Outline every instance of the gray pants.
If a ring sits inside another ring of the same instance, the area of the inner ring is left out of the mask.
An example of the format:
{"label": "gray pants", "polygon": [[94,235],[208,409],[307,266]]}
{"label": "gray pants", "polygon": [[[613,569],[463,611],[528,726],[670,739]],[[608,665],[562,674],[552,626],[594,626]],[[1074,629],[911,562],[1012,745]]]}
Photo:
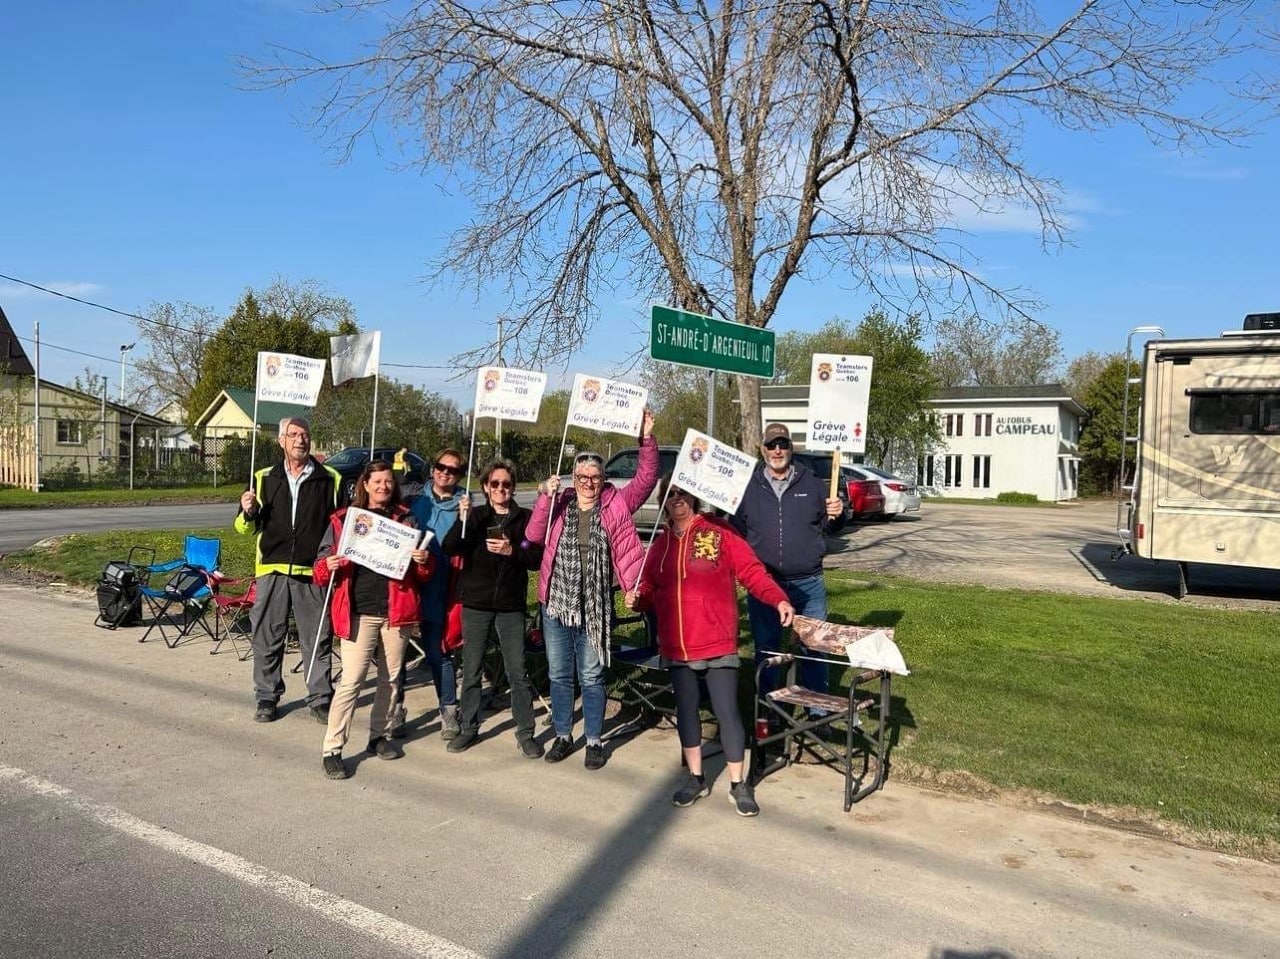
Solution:
{"label": "gray pants", "polygon": [[[293,577],[278,573],[267,573],[256,579],[256,597],[251,613],[254,687],[257,701],[277,703],[283,695],[285,688],[282,671],[289,616],[291,609],[297,626],[304,670],[310,661],[323,611],[325,590],[313,584],[309,577]],[[326,615],[319,633],[319,642],[308,688],[307,703],[311,706],[327,705],[332,698],[333,688],[330,672],[332,631]]]}

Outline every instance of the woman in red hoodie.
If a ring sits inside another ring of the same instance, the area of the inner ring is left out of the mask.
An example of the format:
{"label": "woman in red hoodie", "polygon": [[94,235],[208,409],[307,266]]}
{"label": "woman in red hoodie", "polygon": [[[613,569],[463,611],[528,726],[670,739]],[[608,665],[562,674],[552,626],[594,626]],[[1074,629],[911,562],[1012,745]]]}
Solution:
{"label": "woman in red hoodie", "polygon": [[745,735],[737,704],[739,623],[735,585],[741,583],[754,598],[776,607],[784,626],[790,624],[794,610],[781,588],[773,581],[746,541],[726,524],[700,513],[697,497],[674,486],[667,495],[668,477],[659,486],[659,500],[666,496],[667,527],[654,542],[645,561],[639,589],[626,594],[627,605],[636,609],[652,608],[656,614],[660,656],[669,669],[676,702],[678,732],[690,777],[672,798],[674,804],[685,808],[711,792],[702,773],[699,679],[704,677],[717,722],[730,776],[729,798],[740,815],[753,816],[759,813],[750,784],[743,780]]}
{"label": "woman in red hoodie", "polygon": [[[331,779],[344,779],[348,776],[341,753],[347,741],[359,691],[375,658],[377,663],[377,685],[371,718],[368,751],[382,759],[396,759],[403,755],[390,738],[390,712],[410,631],[418,625],[420,585],[430,577],[433,560],[425,545],[412,552],[409,568],[402,580],[393,579],[335,554],[349,512],[345,508],[334,513],[322,540],[313,573],[314,582],[321,587],[334,580],[331,610],[332,628],[341,641],[342,678],[331,703],[326,734],[322,748],[324,773]],[[400,502],[400,491],[390,462],[375,460],[367,464],[356,483],[353,506],[377,513],[409,527],[416,527],[411,512]]]}

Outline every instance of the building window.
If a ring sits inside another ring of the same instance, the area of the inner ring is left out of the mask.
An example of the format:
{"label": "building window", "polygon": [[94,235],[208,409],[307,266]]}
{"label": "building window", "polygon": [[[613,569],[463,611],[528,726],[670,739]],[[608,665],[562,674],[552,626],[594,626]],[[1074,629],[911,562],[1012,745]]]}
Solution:
{"label": "building window", "polygon": [[57,420],[57,444],[62,445],[83,445],[82,423],[75,420]]}
{"label": "building window", "polygon": [[990,471],[991,455],[974,455],[973,460],[973,479],[972,484],[975,489],[990,489]]}
{"label": "building window", "polygon": [[987,413],[985,414],[979,413],[974,415],[975,426],[973,435],[981,437],[990,437],[992,434],[993,414]]}
{"label": "building window", "polygon": [[944,435],[948,437],[959,437],[963,436],[963,414],[959,413],[947,413],[944,418]]}
{"label": "building window", "polygon": [[942,488],[957,489],[962,486],[961,465],[962,457],[958,454],[946,454],[941,457],[942,462],[941,469]]}
{"label": "building window", "polygon": [[917,465],[917,475],[919,478],[920,485],[927,487],[934,487],[934,456],[921,457]]}

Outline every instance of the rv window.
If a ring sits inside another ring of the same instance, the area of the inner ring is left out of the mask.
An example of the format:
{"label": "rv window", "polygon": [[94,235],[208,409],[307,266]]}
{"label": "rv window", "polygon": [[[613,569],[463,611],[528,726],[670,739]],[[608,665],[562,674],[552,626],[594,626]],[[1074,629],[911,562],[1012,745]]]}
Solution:
{"label": "rv window", "polygon": [[1208,391],[1195,393],[1190,396],[1190,429],[1193,434],[1263,434],[1280,433],[1280,393],[1234,392],[1213,393]]}

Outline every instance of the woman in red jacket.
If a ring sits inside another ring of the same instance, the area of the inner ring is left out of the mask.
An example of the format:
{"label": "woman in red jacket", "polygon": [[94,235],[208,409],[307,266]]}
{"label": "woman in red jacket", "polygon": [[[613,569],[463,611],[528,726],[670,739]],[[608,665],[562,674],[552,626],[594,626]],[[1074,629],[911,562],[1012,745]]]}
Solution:
{"label": "woman in red jacket", "polygon": [[750,784],[743,780],[745,735],[737,704],[739,623],[735,583],[740,583],[759,601],[775,606],[784,625],[789,625],[795,610],[744,539],[725,524],[699,512],[699,501],[691,494],[674,486],[667,495],[668,477],[659,486],[659,498],[666,497],[667,526],[653,544],[646,559],[639,589],[627,594],[627,605],[637,609],[652,608],[656,613],[659,650],[663,662],[669,669],[676,702],[677,726],[690,778],[671,798],[675,806],[689,806],[711,791],[702,773],[699,678],[705,679],[718,726],[730,776],[729,798],[740,815],[753,816],[759,813]]}
{"label": "woman in red jacket", "polygon": [[[389,737],[391,705],[400,680],[400,669],[411,630],[419,623],[419,586],[431,576],[432,556],[425,548],[416,549],[403,580],[395,580],[335,554],[348,513],[345,508],[334,513],[320,545],[313,575],[316,584],[325,587],[333,576],[331,614],[334,633],[341,639],[342,678],[331,702],[327,730],[322,749],[324,773],[331,779],[345,779],[348,774],[342,760],[360,688],[375,657],[377,662],[377,685],[371,717],[368,751],[382,759],[397,759],[403,754]],[[411,528],[417,528],[409,510],[400,502],[400,492],[391,464],[377,459],[367,464],[357,481],[353,506],[383,515]]]}

